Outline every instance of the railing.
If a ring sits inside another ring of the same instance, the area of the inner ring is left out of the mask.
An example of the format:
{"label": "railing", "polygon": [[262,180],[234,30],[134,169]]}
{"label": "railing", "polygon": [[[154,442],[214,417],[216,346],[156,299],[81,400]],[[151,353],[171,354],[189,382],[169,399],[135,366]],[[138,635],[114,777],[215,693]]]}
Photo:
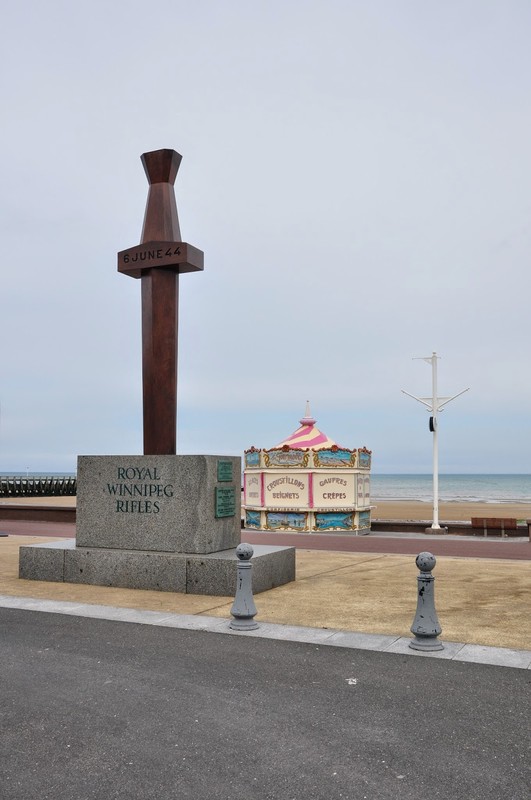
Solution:
{"label": "railing", "polygon": [[28,497],[75,496],[77,489],[77,479],[74,477],[21,477],[15,476],[13,477],[0,477],[0,497]]}

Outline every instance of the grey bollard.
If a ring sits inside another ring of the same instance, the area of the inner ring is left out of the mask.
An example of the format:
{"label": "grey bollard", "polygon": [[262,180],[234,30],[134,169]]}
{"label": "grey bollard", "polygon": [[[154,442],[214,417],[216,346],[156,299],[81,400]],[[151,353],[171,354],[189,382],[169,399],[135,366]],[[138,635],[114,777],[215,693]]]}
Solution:
{"label": "grey bollard", "polygon": [[252,546],[246,543],[241,543],[236,549],[236,555],[238,559],[236,590],[234,602],[230,612],[234,619],[229,624],[229,628],[240,631],[247,631],[256,629],[260,626],[253,619],[257,612],[253,597],[252,586],[252,566],[251,559],[254,552]]}
{"label": "grey bollard", "polygon": [[442,630],[436,612],[434,598],[434,577],[430,574],[436,563],[435,557],[430,552],[422,552],[416,558],[416,565],[421,571],[417,578],[418,590],[417,608],[413,623],[410,630],[416,636],[409,644],[410,648],[421,651],[438,651],[444,649],[443,644],[436,639]]}

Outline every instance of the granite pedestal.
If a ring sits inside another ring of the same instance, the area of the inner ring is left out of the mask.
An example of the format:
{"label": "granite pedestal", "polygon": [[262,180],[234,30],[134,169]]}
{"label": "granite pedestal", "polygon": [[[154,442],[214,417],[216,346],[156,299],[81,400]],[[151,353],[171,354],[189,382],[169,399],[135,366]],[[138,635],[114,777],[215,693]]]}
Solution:
{"label": "granite pedestal", "polygon": [[[226,596],[234,595],[237,563],[235,549],[240,542],[241,526],[241,458],[209,455],[195,456],[79,456],[78,473],[76,540],[20,547],[19,576],[24,579],[42,580]],[[257,593],[295,580],[295,548],[263,546],[255,547],[253,589]]]}

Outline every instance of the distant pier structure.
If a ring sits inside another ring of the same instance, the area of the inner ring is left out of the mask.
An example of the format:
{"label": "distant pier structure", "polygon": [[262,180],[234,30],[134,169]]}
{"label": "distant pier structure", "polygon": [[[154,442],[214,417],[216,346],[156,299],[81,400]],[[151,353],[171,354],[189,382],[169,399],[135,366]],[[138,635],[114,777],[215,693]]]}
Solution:
{"label": "distant pier structure", "polygon": [[273,448],[259,449],[252,447],[244,452],[244,489],[243,506],[244,528],[273,531],[284,530],[304,532],[318,532],[337,531],[356,534],[370,533],[370,485],[371,451],[366,448],[350,449],[339,445],[319,430],[307,404],[305,415],[300,421],[300,427],[289,437]]}
{"label": "distant pier structure", "polygon": [[15,497],[24,496],[28,497],[49,496],[75,496],[77,492],[77,479],[73,476],[0,476],[0,497]]}

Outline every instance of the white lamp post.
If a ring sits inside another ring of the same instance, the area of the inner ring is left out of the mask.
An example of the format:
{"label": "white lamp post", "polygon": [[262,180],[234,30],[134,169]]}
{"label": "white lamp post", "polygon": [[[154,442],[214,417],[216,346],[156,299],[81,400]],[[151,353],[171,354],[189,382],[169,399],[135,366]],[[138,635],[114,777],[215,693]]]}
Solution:
{"label": "white lamp post", "polygon": [[469,390],[468,388],[451,397],[438,397],[437,390],[437,355],[434,351],[430,357],[423,357],[413,360],[422,360],[432,365],[432,396],[424,398],[417,397],[404,390],[401,391],[424,405],[432,415],[430,418],[429,428],[433,435],[433,521],[431,527],[432,530],[441,530],[439,523],[438,468],[438,429],[437,416],[446,404]]}

